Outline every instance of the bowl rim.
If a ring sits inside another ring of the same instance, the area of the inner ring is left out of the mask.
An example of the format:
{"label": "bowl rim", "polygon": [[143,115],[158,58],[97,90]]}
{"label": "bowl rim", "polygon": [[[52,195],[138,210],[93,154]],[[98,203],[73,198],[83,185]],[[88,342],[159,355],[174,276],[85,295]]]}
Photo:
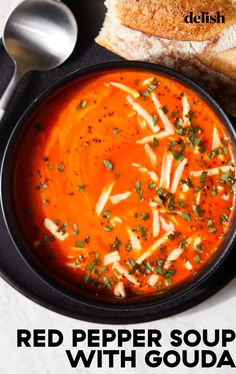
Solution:
{"label": "bowl rim", "polygon": [[[194,288],[201,285],[205,281],[215,272],[223,262],[229,253],[236,238],[236,223],[233,222],[230,230],[230,234],[222,246],[222,250],[217,255],[198,275],[192,282],[191,280],[183,287],[173,286],[173,292],[168,293],[163,297],[149,300],[145,297],[138,302],[114,302],[114,300],[106,303],[92,299],[82,297],[62,287],[59,283],[54,281],[51,277],[36,266],[32,259],[23,248],[19,242],[14,227],[8,216],[7,209],[7,205],[5,200],[7,184],[7,178],[4,178],[11,154],[14,148],[14,142],[18,137],[20,131],[29,118],[37,109],[42,104],[54,94],[56,95],[60,89],[64,89],[70,84],[83,78],[86,79],[93,73],[104,73],[108,71],[112,71],[127,69],[152,71],[160,75],[164,75],[171,79],[181,83],[194,91],[212,108],[214,112],[219,118],[229,134],[234,149],[236,149],[236,133],[229,117],[221,107],[208,92],[193,80],[174,70],[155,64],[137,61],[112,61],[89,66],[85,68],[76,70],[66,75],[55,83],[51,85],[33,100],[16,123],[5,147],[0,173],[0,189],[1,193],[0,200],[4,221],[11,239],[17,251],[33,272],[51,287],[58,292],[89,307],[93,306],[98,309],[107,310],[113,313],[119,312],[123,312],[127,313],[127,309],[131,311],[140,310],[156,307],[167,303],[174,300],[184,294],[190,292]],[[88,320],[94,321],[96,318],[90,317]],[[130,323],[130,317],[127,317],[127,323]],[[121,322],[124,323],[125,319],[124,317]]]}

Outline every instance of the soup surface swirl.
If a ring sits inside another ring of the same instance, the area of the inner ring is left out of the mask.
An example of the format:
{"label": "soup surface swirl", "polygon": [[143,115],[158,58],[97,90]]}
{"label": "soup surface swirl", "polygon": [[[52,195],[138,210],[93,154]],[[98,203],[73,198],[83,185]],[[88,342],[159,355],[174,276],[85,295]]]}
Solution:
{"label": "soup surface swirl", "polygon": [[164,291],[188,279],[201,270],[220,247],[226,232],[230,227],[235,201],[234,195],[236,191],[234,159],[233,151],[223,125],[211,108],[194,92],[174,80],[148,72],[126,69],[96,75],[86,80],[75,82],[53,96],[37,110],[31,118],[19,148],[14,172],[17,213],[23,231],[34,253],[44,265],[78,287],[88,288],[95,292],[111,294],[116,297],[127,297]]}

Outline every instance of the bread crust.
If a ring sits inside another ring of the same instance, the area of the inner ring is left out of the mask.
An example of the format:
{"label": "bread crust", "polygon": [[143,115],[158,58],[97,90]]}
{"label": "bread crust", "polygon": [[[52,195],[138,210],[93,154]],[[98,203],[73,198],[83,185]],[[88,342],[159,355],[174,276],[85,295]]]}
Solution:
{"label": "bread crust", "polygon": [[126,27],[121,24],[117,21],[107,16],[102,30],[96,40],[97,43],[117,54],[129,60],[138,60],[156,63],[172,68],[181,72],[195,80],[206,88],[230,114],[236,116],[236,48],[217,53],[213,52],[204,52],[204,43],[203,46],[203,52],[198,54],[194,54],[193,47],[194,43],[174,40],[163,40]]}
{"label": "bread crust", "polygon": [[[116,15],[122,24],[130,28],[161,38],[184,40],[201,41],[214,39],[220,32],[236,22],[236,8],[234,0],[174,0],[109,0],[109,3],[113,2],[113,7],[116,11]],[[203,12],[209,12],[212,16],[219,10],[225,17],[226,23],[204,24],[189,24],[184,22],[184,17],[191,11],[197,15]]]}
{"label": "bread crust", "polygon": [[215,71],[228,76],[236,81],[236,48],[232,48],[232,49],[218,53],[205,53],[199,56],[198,57],[199,61],[206,66]]}

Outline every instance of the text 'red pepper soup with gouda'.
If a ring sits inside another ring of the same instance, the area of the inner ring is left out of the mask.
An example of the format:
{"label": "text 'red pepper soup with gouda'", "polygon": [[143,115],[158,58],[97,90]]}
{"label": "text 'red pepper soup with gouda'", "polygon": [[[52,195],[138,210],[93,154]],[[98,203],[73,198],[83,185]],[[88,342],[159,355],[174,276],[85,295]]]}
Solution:
{"label": "text 'red pepper soup with gouda'", "polygon": [[104,73],[76,82],[54,96],[43,105],[32,120],[18,150],[15,172],[15,194],[18,214],[24,234],[31,244],[33,252],[43,263],[62,277],[76,285],[100,293],[105,293],[118,297],[127,297],[164,291],[190,278],[203,267],[216,252],[231,224],[235,201],[236,183],[233,151],[223,125],[210,107],[191,90],[167,77],[137,70],[121,70]]}

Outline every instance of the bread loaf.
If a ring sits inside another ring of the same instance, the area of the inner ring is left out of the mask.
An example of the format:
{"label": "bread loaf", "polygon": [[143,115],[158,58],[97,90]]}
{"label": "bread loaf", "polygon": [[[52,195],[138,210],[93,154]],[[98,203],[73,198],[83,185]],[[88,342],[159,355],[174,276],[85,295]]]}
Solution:
{"label": "bread loaf", "polygon": [[[103,28],[95,41],[113,52],[127,59],[148,61],[161,64],[180,71],[196,80],[212,93],[228,112],[236,116],[236,2],[232,0],[201,0],[178,0],[174,2],[170,0],[107,0],[105,3],[108,9]],[[191,11],[196,15],[204,11],[211,13],[219,11],[225,16],[225,23],[219,24],[186,24],[183,17]]]}
{"label": "bread loaf", "polygon": [[[228,28],[236,22],[236,15],[235,8],[232,1],[224,0],[177,0],[173,1],[167,0],[120,0],[115,2],[110,0],[106,2],[109,8],[109,3],[115,3],[114,9],[117,17],[123,25],[142,32],[162,38],[181,40],[203,41],[212,39],[218,35],[223,30]],[[225,16],[225,23],[205,24],[191,24],[185,23],[184,18],[191,10],[195,15],[203,12],[207,12],[211,15],[218,11]]]}

